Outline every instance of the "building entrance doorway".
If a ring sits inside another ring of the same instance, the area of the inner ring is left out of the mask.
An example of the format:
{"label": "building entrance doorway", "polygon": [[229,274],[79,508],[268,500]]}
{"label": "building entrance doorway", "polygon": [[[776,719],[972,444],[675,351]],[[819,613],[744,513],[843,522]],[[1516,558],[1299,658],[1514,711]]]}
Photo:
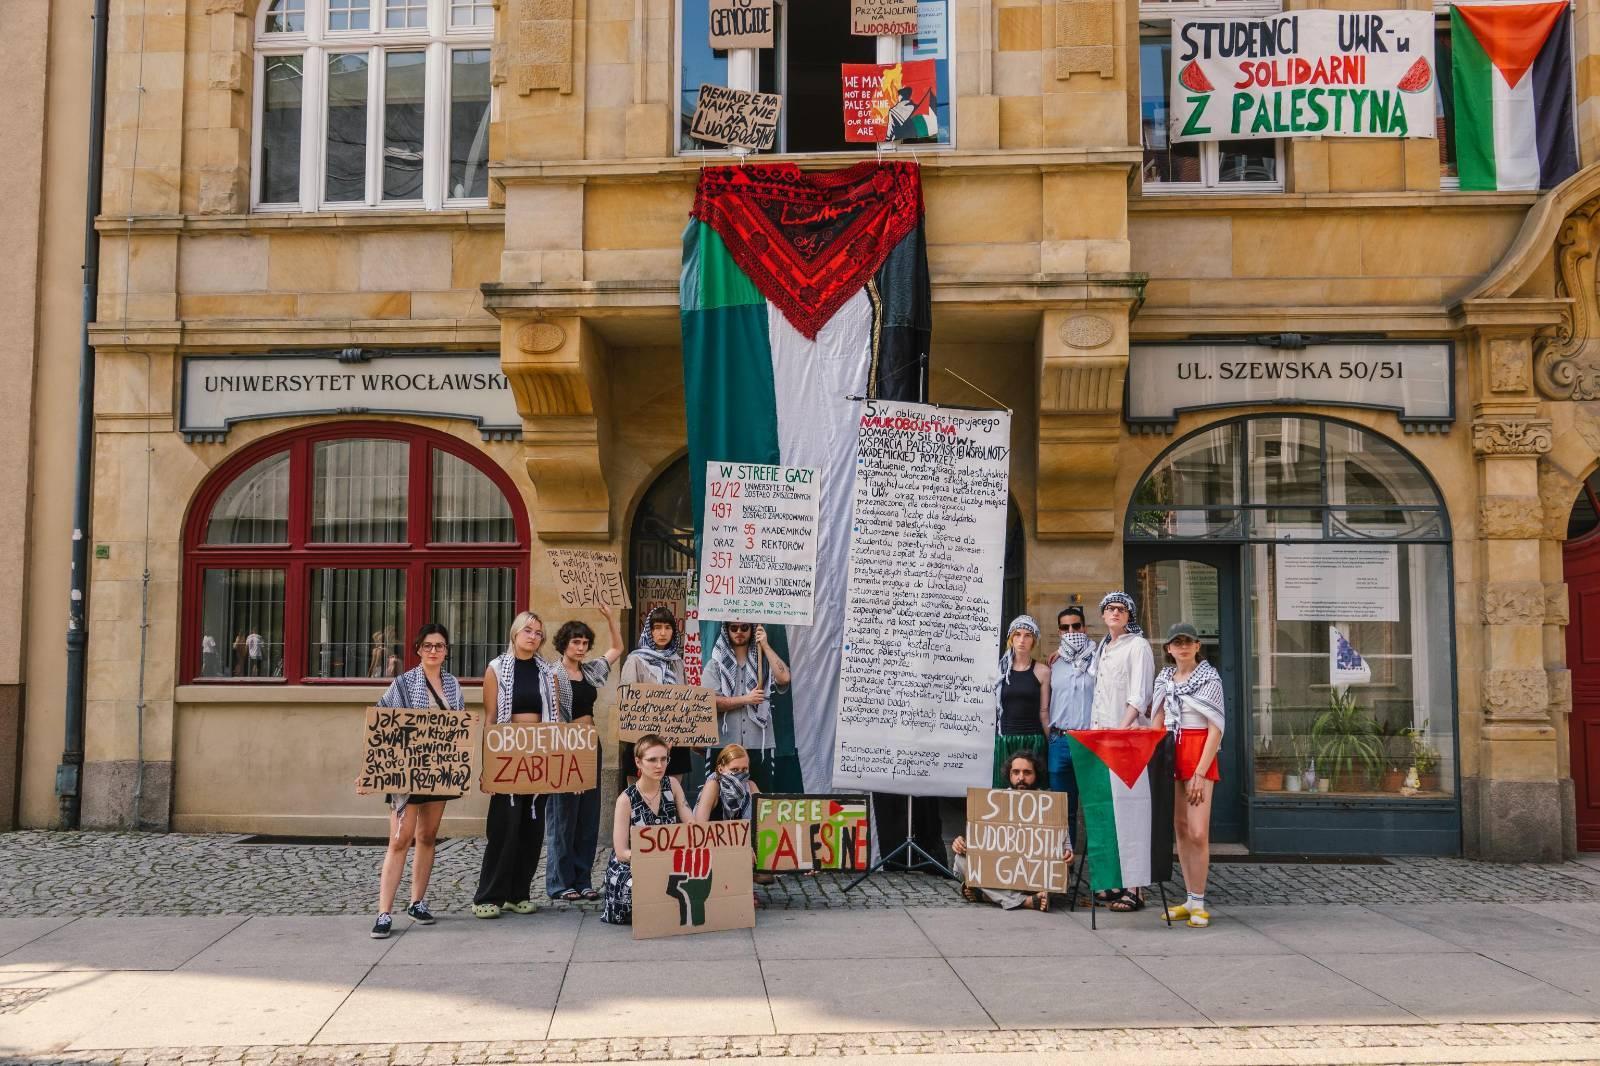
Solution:
{"label": "building entrance doorway", "polygon": [[1569,720],[1570,763],[1574,789],[1577,844],[1579,851],[1600,848],[1600,499],[1596,496],[1600,475],[1592,474],[1580,491],[1572,511],[1564,551],[1564,577],[1568,590],[1570,609],[1566,634],[1568,667],[1571,672],[1572,708]]}

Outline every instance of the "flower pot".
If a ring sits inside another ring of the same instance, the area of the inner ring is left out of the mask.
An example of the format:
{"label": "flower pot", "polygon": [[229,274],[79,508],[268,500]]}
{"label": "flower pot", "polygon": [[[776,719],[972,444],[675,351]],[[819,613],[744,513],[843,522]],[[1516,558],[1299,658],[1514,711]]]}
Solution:
{"label": "flower pot", "polygon": [[1328,782],[1332,791],[1342,793],[1355,793],[1367,791],[1368,781],[1365,775],[1358,772],[1341,772],[1334,775]]}
{"label": "flower pot", "polygon": [[1404,783],[1405,771],[1398,769],[1388,769],[1383,772],[1380,787],[1383,792],[1398,793]]}
{"label": "flower pot", "polygon": [[1439,772],[1429,772],[1431,773],[1419,774],[1419,790],[1426,792],[1439,791],[1440,777]]}
{"label": "flower pot", "polygon": [[1324,777],[1318,779],[1317,784],[1316,791],[1320,793],[1327,793],[1331,791],[1331,779]]}
{"label": "flower pot", "polygon": [[1284,790],[1285,780],[1284,772],[1280,770],[1267,770],[1263,769],[1255,771],[1255,787],[1258,792],[1275,792]]}
{"label": "flower pot", "polygon": [[1302,791],[1302,779],[1300,775],[1295,773],[1286,773],[1283,778],[1283,787],[1284,791],[1297,793]]}

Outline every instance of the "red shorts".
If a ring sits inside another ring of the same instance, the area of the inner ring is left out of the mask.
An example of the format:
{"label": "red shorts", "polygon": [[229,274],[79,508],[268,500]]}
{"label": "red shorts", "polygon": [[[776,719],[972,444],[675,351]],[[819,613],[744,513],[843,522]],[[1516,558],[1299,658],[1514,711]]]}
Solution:
{"label": "red shorts", "polygon": [[[1179,733],[1176,752],[1176,779],[1186,781],[1193,777],[1200,761],[1209,731],[1208,729],[1181,729]],[[1219,764],[1220,758],[1220,748],[1204,778],[1214,782],[1220,780]]]}

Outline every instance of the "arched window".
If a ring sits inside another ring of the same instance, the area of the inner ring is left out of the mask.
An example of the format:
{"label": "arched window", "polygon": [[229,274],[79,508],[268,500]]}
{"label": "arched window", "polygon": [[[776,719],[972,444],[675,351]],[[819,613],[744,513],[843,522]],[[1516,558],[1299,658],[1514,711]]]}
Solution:
{"label": "arched window", "polygon": [[416,663],[410,640],[421,623],[435,620],[449,627],[452,643],[447,668],[464,681],[479,680],[488,661],[503,649],[510,621],[526,601],[530,531],[527,517],[511,481],[470,447],[443,434],[398,424],[346,423],[273,437],[250,446],[217,470],[197,493],[185,537],[186,598],[183,673],[189,680],[312,681],[387,678]]}

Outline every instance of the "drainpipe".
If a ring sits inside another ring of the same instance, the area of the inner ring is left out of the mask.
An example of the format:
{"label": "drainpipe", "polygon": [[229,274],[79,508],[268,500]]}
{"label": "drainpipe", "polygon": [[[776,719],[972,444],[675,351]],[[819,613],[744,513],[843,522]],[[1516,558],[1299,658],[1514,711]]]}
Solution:
{"label": "drainpipe", "polygon": [[96,316],[98,295],[99,242],[94,223],[101,208],[109,0],[95,0],[93,19],[93,46],[91,76],[91,98],[82,291],[82,328],[77,425],[77,438],[67,644],[64,746],[56,784],[62,829],[76,829],[80,825],[82,773],[85,745],[87,610],[89,556],[87,536],[92,498],[93,417],[95,358],[88,331]]}

